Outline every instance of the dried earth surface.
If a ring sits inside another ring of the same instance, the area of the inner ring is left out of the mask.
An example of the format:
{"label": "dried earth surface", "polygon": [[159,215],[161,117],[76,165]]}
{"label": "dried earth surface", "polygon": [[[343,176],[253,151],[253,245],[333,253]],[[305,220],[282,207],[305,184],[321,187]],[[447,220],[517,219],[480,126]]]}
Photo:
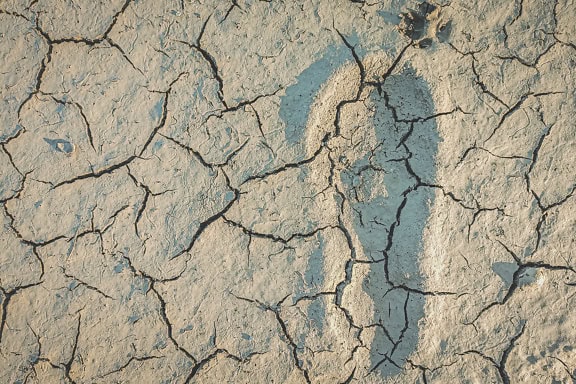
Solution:
{"label": "dried earth surface", "polygon": [[415,2],[407,0],[212,0],[65,0],[1,0],[0,15],[0,383],[576,383],[576,10],[574,0],[495,0]]}

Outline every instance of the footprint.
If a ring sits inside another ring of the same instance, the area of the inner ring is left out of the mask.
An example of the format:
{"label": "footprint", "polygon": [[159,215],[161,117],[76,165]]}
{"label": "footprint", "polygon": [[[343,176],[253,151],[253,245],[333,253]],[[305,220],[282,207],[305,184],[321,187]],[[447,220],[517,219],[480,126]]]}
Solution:
{"label": "footprint", "polygon": [[446,42],[449,37],[451,29],[451,21],[443,21],[441,17],[441,7],[426,2],[419,4],[416,10],[410,9],[400,15],[401,20],[398,25],[400,32],[409,38],[414,41],[415,45],[420,48],[426,48],[432,46],[435,38],[440,42]]}
{"label": "footprint", "polygon": [[[352,264],[348,280],[338,285],[335,303],[342,306],[358,325],[385,324],[385,332],[379,330],[364,334],[365,354],[358,358],[358,367],[362,366],[365,374],[384,379],[401,374],[403,363],[417,348],[420,329],[419,322],[424,316],[425,296],[413,293],[424,286],[424,277],[420,273],[420,258],[423,251],[423,234],[434,199],[433,190],[424,188],[415,190],[417,180],[414,174],[433,185],[435,178],[435,157],[440,139],[434,118],[411,125],[397,119],[408,121],[432,115],[436,109],[426,80],[418,76],[418,71],[407,65],[390,75],[381,89],[366,86],[357,102],[349,102],[360,82],[358,67],[355,62],[347,62],[334,69],[325,65],[324,70],[331,74],[313,97],[305,99],[312,104],[300,107],[308,112],[306,125],[302,132],[308,154],[315,152],[327,132],[334,132],[335,111],[346,102],[340,111],[340,135],[330,140],[331,175],[334,186],[333,202],[327,192],[325,212],[333,206],[341,206],[340,224],[348,233],[356,259],[366,263]],[[328,252],[323,259],[307,261],[317,276],[322,277],[336,262]],[[427,34],[426,23],[419,18],[411,36],[422,38]],[[332,322],[328,308],[322,308],[319,323]],[[376,55],[363,58],[364,62],[386,62],[387,57]],[[430,14],[435,8],[421,6],[422,13]],[[293,132],[292,121],[286,125],[287,131]],[[323,330],[319,328],[314,331],[322,335]]]}

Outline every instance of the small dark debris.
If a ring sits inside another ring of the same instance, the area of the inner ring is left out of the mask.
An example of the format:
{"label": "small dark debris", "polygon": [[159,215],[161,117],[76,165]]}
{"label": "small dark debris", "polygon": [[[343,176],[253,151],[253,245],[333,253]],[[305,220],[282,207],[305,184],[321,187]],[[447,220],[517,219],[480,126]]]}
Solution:
{"label": "small dark debris", "polygon": [[438,26],[436,33],[437,39],[441,42],[445,42],[449,39],[450,33],[452,29],[452,25],[451,21],[449,21],[445,23]]}

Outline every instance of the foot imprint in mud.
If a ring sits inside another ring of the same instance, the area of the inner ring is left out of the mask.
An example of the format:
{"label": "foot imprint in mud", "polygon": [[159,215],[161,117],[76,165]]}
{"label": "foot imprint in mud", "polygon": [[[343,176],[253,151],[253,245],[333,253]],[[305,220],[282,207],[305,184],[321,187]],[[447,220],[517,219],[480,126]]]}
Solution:
{"label": "foot imprint in mud", "polygon": [[[292,282],[294,290],[281,297],[279,316],[288,315],[287,328],[300,369],[311,378],[321,379],[313,373],[327,360],[342,368],[341,372],[329,370],[331,380],[370,376],[375,380],[399,375],[418,342],[418,322],[424,315],[424,284],[419,272],[419,257],[421,253],[423,232],[434,197],[434,190],[424,186],[434,184],[436,154],[439,137],[433,116],[435,108],[426,82],[409,66],[397,68],[379,84],[364,82],[357,63],[348,59],[339,65],[328,79],[313,86],[308,79],[318,79],[314,63],[310,68],[313,73],[303,73],[297,83],[287,89],[282,102],[288,111],[309,110],[307,122],[298,114],[279,112],[285,118],[286,141],[296,147],[304,142],[308,158],[300,166],[273,177],[266,186],[250,187],[244,192],[248,201],[263,201],[260,205],[251,207],[262,215],[249,220],[245,209],[233,207],[226,217],[262,237],[289,239],[275,254],[290,257],[291,247],[313,248],[306,260],[288,262],[287,273],[299,264],[304,271],[294,271],[301,278]],[[320,61],[338,62],[339,48],[330,49]],[[387,62],[386,57],[372,56],[363,60]],[[304,100],[313,91],[315,95]],[[274,217],[282,218],[279,224]]]}
{"label": "foot imprint in mud", "polygon": [[[353,326],[359,327],[363,344],[368,347],[367,361],[361,363],[368,374],[373,373],[386,377],[400,373],[406,359],[416,348],[418,337],[418,322],[423,316],[424,296],[418,292],[425,288],[419,273],[419,257],[422,247],[421,240],[434,195],[430,188],[416,188],[424,184],[435,184],[435,159],[439,137],[434,119],[425,120],[421,117],[434,115],[434,106],[426,82],[416,74],[415,70],[406,66],[387,78],[379,87],[363,87],[357,101],[343,100],[338,101],[339,115],[337,122],[340,133],[328,142],[329,156],[333,169],[333,196],[340,208],[339,225],[349,236],[353,250],[346,272],[346,279],[338,285],[334,302],[347,313]],[[344,66],[326,85],[310,115],[311,121],[333,121],[334,112],[322,107],[332,103],[323,101],[334,83],[353,83],[358,74],[357,65]],[[307,137],[314,137],[314,126],[308,125]],[[324,261],[326,267],[331,263],[329,254]]]}
{"label": "foot imprint in mud", "polygon": [[442,20],[440,7],[426,2],[421,2],[415,10],[409,10],[401,14],[401,20],[398,26],[399,31],[407,37],[414,41],[415,45],[421,48],[425,48],[430,47],[435,39],[441,42],[445,42],[449,37],[451,29],[451,21]]}

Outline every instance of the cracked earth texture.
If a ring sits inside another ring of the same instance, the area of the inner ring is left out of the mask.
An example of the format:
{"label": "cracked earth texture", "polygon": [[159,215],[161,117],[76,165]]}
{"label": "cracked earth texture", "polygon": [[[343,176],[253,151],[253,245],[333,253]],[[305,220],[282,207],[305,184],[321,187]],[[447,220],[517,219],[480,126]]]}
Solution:
{"label": "cracked earth texture", "polygon": [[576,3],[572,0],[459,0],[422,3],[399,0],[224,1],[76,0],[1,0],[0,5],[0,221],[0,383],[576,383],[576,160]]}

